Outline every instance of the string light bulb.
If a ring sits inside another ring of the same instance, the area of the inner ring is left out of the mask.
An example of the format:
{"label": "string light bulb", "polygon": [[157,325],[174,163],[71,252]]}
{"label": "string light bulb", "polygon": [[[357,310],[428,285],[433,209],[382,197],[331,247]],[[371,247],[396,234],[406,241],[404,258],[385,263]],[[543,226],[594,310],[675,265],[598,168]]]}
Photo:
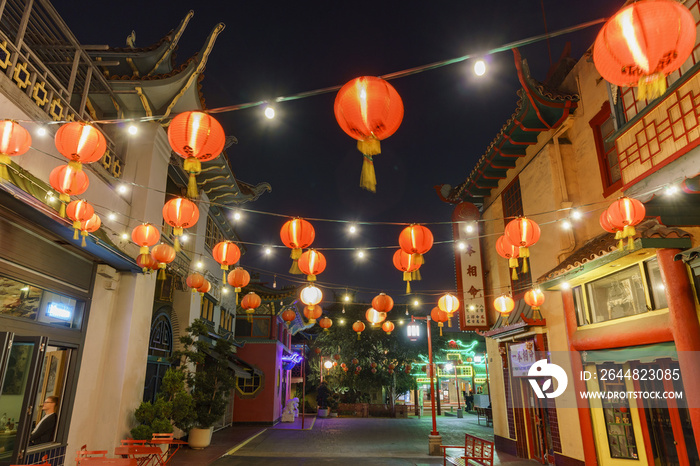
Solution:
{"label": "string light bulb", "polygon": [[129,125],[128,129],[128,133],[131,135],[133,135],[137,134],[138,130],[138,129],[135,125],[131,124],[133,125]]}
{"label": "string light bulb", "polygon": [[108,219],[111,221],[115,221],[117,218],[116,214],[112,212],[108,214]]}
{"label": "string light bulb", "polygon": [[267,119],[273,119],[275,116],[275,112],[274,108],[270,106],[266,106],[265,111],[264,109],[264,114]]}
{"label": "string light bulb", "polygon": [[233,214],[233,219],[237,221],[241,219],[241,213],[239,211],[235,211]]}
{"label": "string light bulb", "polygon": [[571,224],[568,220],[564,220],[561,225],[562,229],[567,230],[571,229],[572,225]]}
{"label": "string light bulb", "polygon": [[581,212],[573,208],[570,215],[572,219],[577,220],[581,219],[583,215],[582,216]]}
{"label": "string light bulb", "polygon": [[128,187],[124,184],[120,184],[117,189],[118,193],[123,194],[127,193],[128,189]]}
{"label": "string light bulb", "polygon": [[358,250],[357,252],[357,256],[359,259],[363,259],[365,256],[365,254],[363,250]]}
{"label": "string light bulb", "polygon": [[124,240],[128,240],[129,238],[129,234],[127,233],[122,233],[121,235],[121,239]]}
{"label": "string light bulb", "polygon": [[466,247],[465,243],[460,241],[460,242],[457,243],[457,247],[460,251],[464,251],[466,248]]}
{"label": "string light bulb", "polygon": [[667,186],[664,192],[664,194],[668,196],[672,196],[676,194],[678,191],[678,187],[674,185],[671,185]]}
{"label": "string light bulb", "polygon": [[473,233],[475,229],[474,225],[470,223],[466,227],[466,232],[469,233]]}
{"label": "string light bulb", "polygon": [[270,255],[272,251],[270,247],[269,246],[265,246],[264,249],[264,254],[266,255]]}
{"label": "string light bulb", "polygon": [[357,228],[355,224],[351,224],[348,229],[349,233],[351,234],[355,234],[357,232]]}
{"label": "string light bulb", "polygon": [[187,234],[183,234],[180,238],[180,242],[182,243],[186,243],[188,239],[188,235]]}
{"label": "string light bulb", "polygon": [[485,60],[477,60],[474,65],[474,73],[478,76],[482,76],[485,74],[486,70],[486,65],[484,61]]}
{"label": "string light bulb", "polygon": [[198,261],[196,264],[196,268],[198,269],[202,269],[203,267],[203,263],[202,261]]}
{"label": "string light bulb", "polygon": [[37,135],[41,137],[45,136],[47,133],[47,131],[45,127],[42,126],[37,129]]}

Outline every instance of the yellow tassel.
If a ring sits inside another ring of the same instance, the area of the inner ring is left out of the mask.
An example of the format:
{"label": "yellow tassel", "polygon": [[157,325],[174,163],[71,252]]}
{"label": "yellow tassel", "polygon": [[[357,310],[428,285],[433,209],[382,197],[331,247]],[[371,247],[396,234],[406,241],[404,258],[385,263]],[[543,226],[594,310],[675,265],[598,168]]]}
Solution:
{"label": "yellow tassel", "polygon": [[75,222],[74,220],[73,225],[74,231],[74,235],[73,239],[76,240],[80,239],[79,238],[79,234],[80,222]]}
{"label": "yellow tassel", "polygon": [[191,199],[196,199],[198,196],[198,190],[197,185],[196,178],[194,173],[190,173],[188,184],[187,193],[187,197]]}
{"label": "yellow tassel", "polygon": [[617,246],[618,250],[622,251],[624,248],[624,240],[621,238],[620,238]]}
{"label": "yellow tassel", "polygon": [[292,265],[289,271],[290,274],[298,275],[303,273],[302,272],[298,266],[298,262],[295,258],[295,260],[293,260]]}
{"label": "yellow tassel", "polygon": [[628,244],[627,247],[629,251],[633,251],[635,249],[634,244],[634,237],[632,236],[630,236],[628,240]]}
{"label": "yellow tassel", "polygon": [[415,270],[417,271],[411,272],[411,280],[414,281],[418,281],[422,280],[422,278],[420,270]]}
{"label": "yellow tassel", "polygon": [[148,272],[149,269],[147,267],[143,267],[142,270],[142,271],[144,274]]}
{"label": "yellow tassel", "polygon": [[72,170],[77,171],[82,171],[82,163],[78,161],[74,160],[73,160],[69,162],[68,165]]}
{"label": "yellow tassel", "polygon": [[527,258],[523,258],[522,274],[523,273],[527,273],[528,271],[528,263]]}
{"label": "yellow tassel", "polygon": [[62,218],[66,218],[66,207],[65,203],[61,203],[60,205],[59,212],[59,216]]}
{"label": "yellow tassel", "polygon": [[661,73],[656,73],[646,76],[641,76],[638,82],[638,101],[645,100],[652,100],[664,94],[667,89],[665,76]]}
{"label": "yellow tassel", "polygon": [[525,260],[525,258],[529,257],[529,249],[528,247],[520,246],[519,249],[519,256]]}
{"label": "yellow tassel", "polygon": [[448,321],[447,321],[448,323],[448,327],[452,328],[451,327],[451,317],[448,317]]}
{"label": "yellow tassel", "polygon": [[290,256],[291,259],[296,260],[300,258],[302,253],[302,249],[298,248],[294,248],[296,249],[292,249]]}
{"label": "yellow tassel", "polygon": [[10,156],[6,155],[0,155],[0,182],[4,182],[9,180],[9,175],[7,167],[11,164],[11,160]]}
{"label": "yellow tassel", "polygon": [[517,270],[516,268],[512,268],[512,280],[518,280]]}
{"label": "yellow tassel", "polygon": [[441,322],[439,322],[439,330],[440,336],[444,336],[443,335],[442,331],[443,327],[444,324]]}
{"label": "yellow tassel", "polygon": [[357,332],[357,339],[359,342],[361,334],[360,332]]}
{"label": "yellow tassel", "polygon": [[157,278],[157,280],[164,280],[166,279],[165,268],[160,268]]}
{"label": "yellow tassel", "polygon": [[181,250],[180,244],[179,241],[178,236],[175,236],[174,239],[174,249],[176,252],[180,252]]}
{"label": "yellow tassel", "polygon": [[147,246],[141,246],[140,249],[139,254],[143,256],[144,255],[148,255],[149,253],[149,247]]}
{"label": "yellow tassel", "polygon": [[415,264],[419,265],[417,266],[422,266],[424,263],[424,256],[421,254],[414,254]]}
{"label": "yellow tassel", "polygon": [[376,193],[376,177],[373,162],[372,156],[365,155],[361,172],[360,187],[371,192]]}
{"label": "yellow tassel", "polygon": [[358,140],[357,148],[363,155],[372,157],[381,153],[381,148],[379,140],[372,135],[369,139],[363,140]]}
{"label": "yellow tassel", "polygon": [[307,281],[311,282],[316,281],[316,276],[312,274],[308,275],[307,276]]}
{"label": "yellow tassel", "polygon": [[409,294],[411,293],[410,282],[411,281],[406,281],[406,293]]}
{"label": "yellow tassel", "polygon": [[86,231],[82,231],[81,233],[82,239],[81,243],[81,247],[86,247],[86,237],[88,234],[88,232]]}

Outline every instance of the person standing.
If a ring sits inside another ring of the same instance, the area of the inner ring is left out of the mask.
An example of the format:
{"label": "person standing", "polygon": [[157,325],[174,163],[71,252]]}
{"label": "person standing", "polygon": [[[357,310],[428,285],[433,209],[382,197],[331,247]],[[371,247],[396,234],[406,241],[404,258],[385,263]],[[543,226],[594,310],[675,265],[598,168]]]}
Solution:
{"label": "person standing", "polygon": [[50,442],[53,440],[57,419],[57,413],[59,397],[55,396],[48,396],[41,406],[45,414],[33,430],[30,437],[30,445],[36,445]]}

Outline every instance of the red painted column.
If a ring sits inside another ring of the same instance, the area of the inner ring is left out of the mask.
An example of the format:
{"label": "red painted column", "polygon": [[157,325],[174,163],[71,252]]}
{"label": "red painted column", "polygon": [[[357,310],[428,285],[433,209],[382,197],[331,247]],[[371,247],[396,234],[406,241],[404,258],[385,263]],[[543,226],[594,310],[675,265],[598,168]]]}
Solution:
{"label": "red painted column", "polygon": [[585,465],[598,465],[597,460],[595,443],[589,404],[586,400],[580,398],[578,394],[587,390],[585,381],[581,380],[580,374],[582,374],[583,369],[580,354],[573,346],[572,341],[577,328],[577,322],[572,289],[566,289],[561,291],[563,303],[565,320],[568,338],[569,351],[572,367],[573,382],[576,395],[578,414],[584,453]]}
{"label": "red painted column", "polygon": [[675,261],[674,256],[682,251],[678,249],[659,249],[656,253],[665,288],[665,292],[668,303],[670,325],[678,355],[679,364],[685,389],[684,394],[688,406],[696,444],[700,446],[700,393],[697,389],[700,385],[700,329],[700,323],[698,319],[693,290],[688,274],[687,267],[683,261]]}

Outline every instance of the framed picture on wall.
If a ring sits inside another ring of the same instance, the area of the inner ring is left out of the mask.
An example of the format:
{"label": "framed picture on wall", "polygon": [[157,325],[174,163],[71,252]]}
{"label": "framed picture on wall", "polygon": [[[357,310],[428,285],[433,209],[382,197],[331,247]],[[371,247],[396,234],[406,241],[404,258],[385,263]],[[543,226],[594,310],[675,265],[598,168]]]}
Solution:
{"label": "framed picture on wall", "polygon": [[[44,361],[43,383],[41,385],[41,392],[37,403],[42,403],[49,396],[60,396],[62,392],[66,362],[66,350],[55,351],[47,352]],[[43,413],[42,409],[37,409],[36,423],[41,420]]]}

